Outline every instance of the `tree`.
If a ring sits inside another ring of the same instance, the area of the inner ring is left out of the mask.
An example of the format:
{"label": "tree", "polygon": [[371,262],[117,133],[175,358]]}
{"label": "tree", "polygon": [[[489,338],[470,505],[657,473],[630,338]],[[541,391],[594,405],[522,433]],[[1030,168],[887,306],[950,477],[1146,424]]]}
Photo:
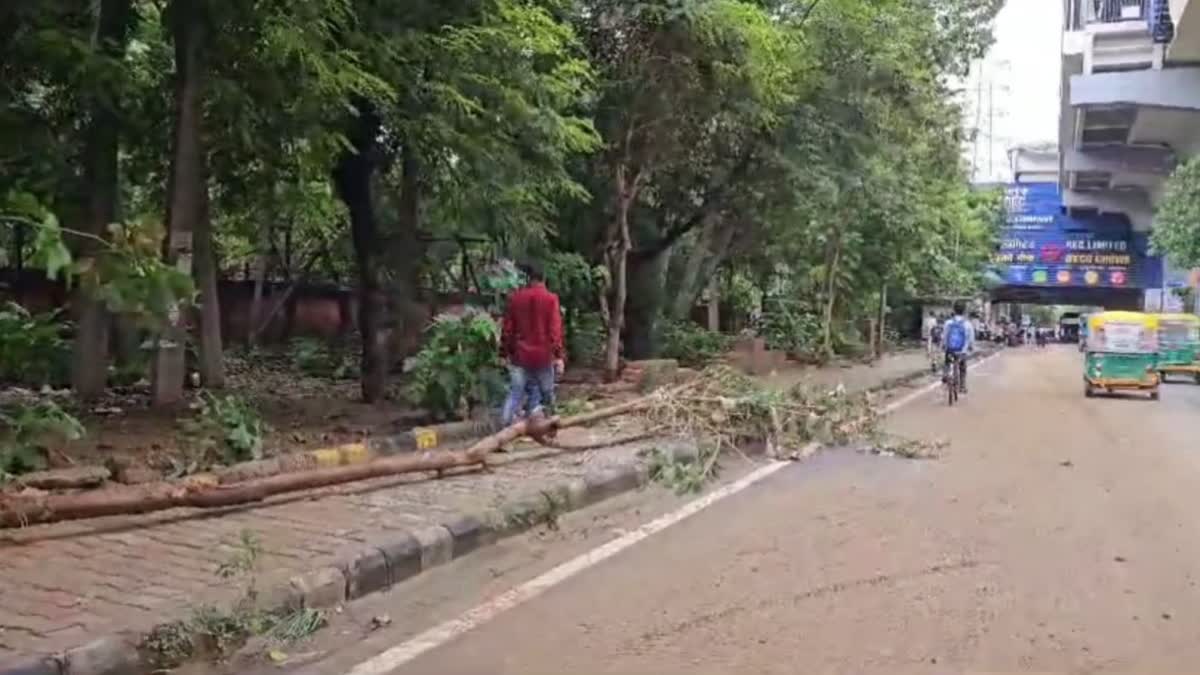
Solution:
{"label": "tree", "polygon": [[[697,226],[717,195],[737,179],[758,129],[772,123],[771,105],[789,94],[791,71],[785,65],[798,47],[760,6],[734,0],[691,0],[683,2],[661,1],[629,3],[603,1],[587,3],[579,21],[593,62],[598,69],[601,92],[595,114],[606,148],[594,165],[603,211],[598,237],[611,284],[606,307],[607,338],[605,364],[609,378],[618,370],[621,339],[626,325],[631,255],[635,248],[635,230],[645,225],[644,242],[635,264],[650,273],[650,286],[661,289],[662,258],[676,241]],[[692,207],[669,213],[668,200],[676,196],[692,200]],[[633,328],[647,330],[653,326],[654,311],[639,316]],[[639,223],[639,207],[663,210]],[[637,340],[630,340],[633,354],[643,351]]]}
{"label": "tree", "polygon": [[[332,112],[352,92],[375,92],[389,89],[358,66],[357,57],[337,48],[334,38],[342,31],[351,29],[356,21],[347,3],[337,0],[311,0],[280,5],[267,3],[248,6],[223,0],[173,0],[166,17],[175,51],[175,101],[172,155],[167,183],[168,258],[184,266],[190,261],[200,292],[200,372],[206,387],[220,387],[224,381],[219,306],[216,285],[218,270],[210,212],[209,139],[204,127],[210,124],[225,131],[213,143],[227,160],[217,165],[228,173],[219,176],[226,185],[237,173],[253,175],[255,169],[269,173],[274,164],[249,159],[270,154],[281,142],[294,143],[292,157],[302,168],[332,157],[336,137],[327,127]],[[155,400],[161,404],[176,400],[183,392],[183,313],[165,338],[156,361]],[[247,115],[241,111],[264,105],[261,115]],[[248,164],[229,165],[227,158],[244,159]]]}
{"label": "tree", "polygon": [[[366,53],[371,69],[383,80],[402,83],[393,101],[367,97],[354,98],[348,148],[336,162],[333,179],[350,215],[359,270],[360,325],[363,341],[363,396],[368,402],[381,399],[390,362],[383,295],[385,271],[400,308],[401,329],[415,314],[404,307],[417,299],[424,236],[430,229],[429,217],[474,219],[492,232],[505,228],[536,232],[548,219],[558,197],[578,198],[583,192],[564,170],[566,159],[596,146],[590,122],[575,114],[587,92],[591,72],[578,53],[574,32],[544,6],[512,0],[492,0],[482,3],[420,3],[401,12],[382,6],[364,6],[363,24],[377,31],[350,38]],[[373,180],[396,188],[392,202],[374,197]],[[470,231],[470,223],[441,224],[446,229]],[[381,209],[393,222],[379,223]]]}
{"label": "tree", "polygon": [[1193,158],[1178,166],[1167,181],[1155,215],[1155,226],[1151,235],[1153,248],[1156,252],[1164,255],[1176,266],[1187,269],[1200,266],[1200,160]]}
{"label": "tree", "polygon": [[[204,84],[211,20],[204,0],[173,0],[166,16],[174,46],[174,115],[170,163],[166,192],[167,262],[183,270],[190,270],[200,284],[202,380],[209,386],[223,386],[220,328],[210,225],[205,143],[203,127]],[[185,373],[186,315],[182,308],[177,308],[158,344],[152,381],[152,394],[155,405],[170,405],[182,399]]]}
{"label": "tree", "polygon": [[[119,138],[122,121],[119,95],[112,91],[121,87],[121,61],[128,42],[130,27],[134,17],[131,0],[102,0],[98,6],[90,64],[92,72],[85,80],[88,117],[83,142],[84,187],[85,191],[80,230],[97,238],[107,237],[109,225],[118,221],[119,184],[118,167]],[[107,383],[109,317],[103,303],[84,285],[76,295],[78,325],[73,352],[72,381],[75,392],[84,399],[101,395]],[[90,238],[81,238],[78,243],[78,257],[86,264],[92,264],[98,241]]]}
{"label": "tree", "polygon": [[[713,279],[734,279],[765,297],[787,297],[814,352],[854,349],[868,320],[880,326],[889,300],[974,287],[991,241],[995,199],[969,190],[958,158],[961,115],[948,84],[986,47],[999,0],[422,0],[399,4],[374,0],[167,0],[98,0],[94,3],[10,3],[0,11],[0,175],[23,215],[5,240],[25,266],[33,239],[53,244],[51,232],[66,233],[76,256],[72,270],[62,270],[63,256],[42,255],[41,262],[78,280],[80,319],[73,376],[80,394],[96,394],[104,384],[108,315],[171,314],[156,360],[155,401],[167,404],[183,396],[184,347],[194,326],[204,386],[221,386],[223,361],[217,281],[244,269],[255,282],[252,339],[288,296],[265,300],[268,280],[357,279],[363,399],[379,401],[386,391],[394,332],[415,333],[428,287],[441,285],[446,266],[461,265],[460,290],[470,290],[466,248],[490,256],[544,255],[571,262],[573,321],[605,316],[607,374],[615,377],[623,344],[627,357],[652,356],[659,317],[684,318]],[[171,274],[147,263],[146,252],[162,243]]]}

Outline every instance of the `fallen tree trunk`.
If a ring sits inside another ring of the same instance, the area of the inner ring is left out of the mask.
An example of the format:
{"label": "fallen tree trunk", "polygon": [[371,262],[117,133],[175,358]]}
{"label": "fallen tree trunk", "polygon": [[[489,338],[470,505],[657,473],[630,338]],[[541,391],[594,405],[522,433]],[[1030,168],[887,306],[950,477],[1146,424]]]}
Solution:
{"label": "fallen tree trunk", "polygon": [[261,501],[274,495],[406,473],[444,470],[473,466],[486,467],[488,455],[517,439],[527,435],[539,440],[557,429],[588,424],[645,407],[652,400],[652,396],[569,418],[541,418],[520,421],[459,451],[436,451],[381,458],[368,463],[295,472],[221,485],[214,475],[196,476],[189,480],[128,486],[74,494],[25,493],[0,497],[0,529],[71,520],[130,514],[139,514],[175,508],[220,508]]}
{"label": "fallen tree trunk", "polygon": [[107,468],[98,466],[80,466],[67,468],[52,469],[30,473],[19,476],[16,481],[18,485],[38,489],[65,489],[92,488],[102,484],[111,478],[111,473]]}

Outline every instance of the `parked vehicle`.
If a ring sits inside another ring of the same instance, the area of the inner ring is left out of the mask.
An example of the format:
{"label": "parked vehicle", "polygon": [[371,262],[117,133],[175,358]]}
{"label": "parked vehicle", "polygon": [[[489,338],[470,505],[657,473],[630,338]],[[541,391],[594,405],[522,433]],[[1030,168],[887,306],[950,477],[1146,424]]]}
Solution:
{"label": "parked vehicle", "polygon": [[1075,343],[1079,341],[1080,337],[1081,315],[1075,312],[1065,313],[1060,317],[1058,331],[1059,341],[1063,343]]}

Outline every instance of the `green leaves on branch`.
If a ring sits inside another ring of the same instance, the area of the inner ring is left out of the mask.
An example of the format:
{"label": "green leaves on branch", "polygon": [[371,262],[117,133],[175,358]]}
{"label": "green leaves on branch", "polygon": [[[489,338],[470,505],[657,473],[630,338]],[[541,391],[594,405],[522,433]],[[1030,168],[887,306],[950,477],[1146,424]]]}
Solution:
{"label": "green leaves on branch", "polygon": [[113,224],[109,226],[109,239],[94,257],[81,259],[76,263],[74,270],[84,287],[90,289],[111,311],[135,317],[145,325],[152,328],[161,327],[173,312],[181,311],[194,303],[195,296],[190,271],[164,264],[160,254],[163,231],[156,221],[147,220],[139,223]]}
{"label": "green leaves on branch", "polygon": [[15,384],[39,388],[43,386],[60,387],[69,381],[70,345],[64,336],[71,330],[71,324],[61,321],[57,315],[33,316],[24,308],[14,303],[8,303],[0,308],[0,385]]}
{"label": "green leaves on branch", "polygon": [[[0,224],[12,227],[20,224],[33,230],[31,265],[41,269],[50,280],[62,279],[69,286],[79,283],[107,305],[110,311],[135,317],[151,328],[162,325],[172,311],[180,311],[194,303],[194,292],[190,272],[170,266],[163,262],[161,255],[164,232],[158,221],[150,219],[139,222],[109,224],[107,238],[60,227],[56,216],[38,203],[34,197],[25,193],[12,193],[0,207]],[[77,257],[72,254],[67,242],[70,237],[77,238],[87,254]]]}
{"label": "green leaves on branch", "polygon": [[193,466],[185,467],[184,474],[216,464],[230,465],[262,458],[265,438],[270,428],[262,419],[257,410],[246,400],[234,394],[220,395],[205,391],[201,393],[197,417],[182,422],[185,440],[191,445]]}
{"label": "green leaves on branch", "polygon": [[84,436],[85,430],[76,418],[63,410],[53,401],[46,400],[34,402],[17,401],[0,404],[0,485],[21,474],[46,468],[45,448],[47,443],[76,440]]}
{"label": "green leaves on branch", "polygon": [[1165,185],[1163,196],[1157,209],[1152,237],[1152,244],[1155,251],[1168,257],[1171,263],[1181,268],[1192,268],[1200,266],[1200,158],[1194,158],[1177,167]]}
{"label": "green leaves on branch", "polygon": [[439,315],[426,332],[426,342],[420,351],[406,366],[411,381],[406,391],[412,400],[439,418],[465,417],[478,405],[492,406],[499,401],[504,392],[505,378],[499,355],[500,328],[488,314],[480,310],[469,308],[461,316]]}

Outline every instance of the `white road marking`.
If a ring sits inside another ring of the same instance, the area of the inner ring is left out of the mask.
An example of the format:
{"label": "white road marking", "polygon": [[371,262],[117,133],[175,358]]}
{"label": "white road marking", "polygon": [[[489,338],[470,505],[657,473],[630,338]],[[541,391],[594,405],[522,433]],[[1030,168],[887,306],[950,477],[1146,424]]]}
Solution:
{"label": "white road marking", "polygon": [[[533,579],[490,599],[459,616],[434,627],[355,666],[345,675],[386,675],[427,653],[487,623],[507,611],[529,602],[555,586],[620,553],[659,532],[727,498],[743,491],[793,463],[789,461],[775,461],[761,467],[734,482],[724,486],[613,540],[559,565]],[[893,412],[940,386],[941,382],[934,382],[886,406],[885,414]],[[806,457],[817,451],[818,443],[811,443],[800,451],[799,457]],[[971,368],[982,366],[998,354],[994,354],[972,364]]]}
{"label": "white road marking", "polygon": [[761,467],[741,478],[613,540],[562,564],[523,584],[503,593],[468,611],[457,618],[445,622],[356,666],[347,675],[384,675],[430,651],[486,623],[506,611],[528,602],[560,583],[635,545],[645,539],[747,488],[793,463],[785,461],[776,461]]}

